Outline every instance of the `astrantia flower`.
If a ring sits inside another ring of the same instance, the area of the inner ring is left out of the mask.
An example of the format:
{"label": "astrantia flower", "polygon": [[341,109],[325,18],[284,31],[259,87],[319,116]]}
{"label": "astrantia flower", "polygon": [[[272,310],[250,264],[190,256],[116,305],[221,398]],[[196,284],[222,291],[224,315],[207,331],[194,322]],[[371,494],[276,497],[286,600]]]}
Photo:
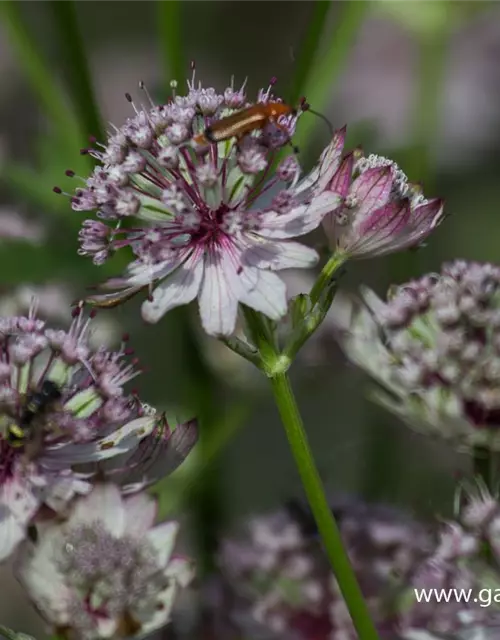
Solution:
{"label": "astrantia flower", "polygon": [[76,501],[66,521],[40,526],[36,543],[27,542],[20,548],[16,573],[38,611],[60,637],[90,640],[101,638],[123,638],[146,635],[168,623],[178,590],[187,586],[194,576],[192,563],[188,559],[172,555],[179,527],[176,522],[167,522],[154,526],[157,509],[156,501],[143,492],[124,499],[116,485],[97,485],[89,495]]}
{"label": "astrantia flower", "polygon": [[[251,520],[244,535],[226,540],[222,547],[219,565],[225,585],[226,601],[222,603],[223,611],[232,618],[233,622],[248,629],[258,624],[261,630],[267,630],[272,638],[306,640],[356,640],[357,636],[343,598],[326,559],[319,539],[306,514],[299,517],[294,509]],[[349,501],[335,509],[342,536],[358,579],[382,638],[390,637],[397,627],[397,621],[390,608],[392,591],[395,585],[403,585],[416,563],[423,559],[431,547],[432,538],[423,526],[389,508],[375,508]]]}
{"label": "astrantia flower", "polygon": [[360,151],[352,151],[343,158],[328,187],[342,196],[342,204],[323,219],[323,226],[332,248],[352,258],[368,258],[387,254],[420,244],[443,219],[443,202],[437,198],[430,200],[425,199],[417,185],[410,184],[406,176],[393,161],[373,154],[365,158]]}
{"label": "astrantia flower", "polygon": [[[468,527],[460,520],[436,524],[421,523],[403,513],[385,505],[368,505],[349,499],[338,502],[333,508],[347,552],[381,640],[454,640],[467,630],[495,628],[499,620],[497,608],[484,608],[479,601],[417,602],[414,589],[470,589],[476,595],[485,584],[494,588],[500,584],[498,566],[489,566],[482,556],[482,529]],[[249,636],[286,640],[354,640],[358,638],[336,580],[331,571],[308,513],[295,508],[266,517],[256,518],[250,522],[245,535],[226,540],[221,549],[220,565],[223,586],[217,607]]]}
{"label": "astrantia flower", "polygon": [[[495,552],[495,530],[500,522],[500,504],[482,487],[477,490],[468,491],[465,503],[457,514],[456,521],[446,522],[441,526],[434,548],[424,561],[415,566],[407,581],[408,589],[398,596],[401,636],[405,640],[419,640],[418,631],[426,630],[437,640],[451,638],[485,639],[497,637],[493,632],[500,629],[500,605],[492,599],[500,587],[500,575],[498,557],[488,554],[488,547]],[[460,597],[443,598],[439,601],[436,597],[416,599],[415,591],[434,590],[438,593],[445,593],[451,588],[466,595]]]}
{"label": "astrantia flower", "polygon": [[[282,147],[294,131],[297,115],[286,116],[247,136],[237,144],[235,138],[198,148],[192,138],[229,114],[248,105],[243,88],[236,90],[231,86],[222,93],[196,86],[193,76],[185,96],[176,95],[165,105],[136,109],[136,115],[110,136],[102,151],[90,151],[102,164],[72,198],[73,209],[80,211],[97,210],[100,220],[86,220],[80,233],[80,254],[91,256],[95,264],[101,264],[120,248],[129,247],[135,256],[123,277],[112,279],[102,286],[114,295],[121,291],[124,299],[142,287],[149,287],[151,296],[142,306],[143,318],[149,322],[156,322],[169,310],[198,298],[202,324],[208,334],[229,336],[235,328],[238,304],[242,303],[275,319],[282,318],[287,308],[285,283],[273,272],[282,269],[311,267],[319,258],[314,250],[289,239],[308,233],[318,226],[325,214],[337,208],[341,198],[327,187],[338,154],[342,147],[344,132],[339,132],[322,156],[319,167],[300,183],[300,168],[294,157],[285,159],[273,175],[271,171],[276,147]],[[278,183],[282,187],[269,207],[259,207],[258,195]],[[263,105],[276,100],[270,88],[258,94],[257,103]],[[97,301],[107,299],[104,295],[92,297]]]}
{"label": "astrantia flower", "polygon": [[[89,492],[93,475],[110,473],[116,481],[126,482],[139,474],[137,481],[123,490],[132,491],[144,486],[149,479],[144,475],[159,456],[167,458],[165,471],[173,470],[184,458],[196,440],[196,424],[191,422],[181,425],[172,432],[162,417],[156,415],[154,409],[141,403],[136,395],[127,395],[122,387],[140,373],[124,342],[118,351],[108,351],[104,346],[95,351],[89,349],[88,340],[91,331],[91,320],[78,313],[68,331],[50,329],[32,313],[25,316],[0,318],[0,560],[5,559],[24,536],[27,528],[43,504],[55,511],[63,511],[74,495]],[[55,392],[50,400],[45,400],[43,395],[48,389]],[[117,466],[108,467],[112,458]]]}
{"label": "astrantia flower", "polygon": [[389,392],[380,391],[374,397],[419,431],[450,440],[463,449],[478,446],[500,451],[500,268],[493,265],[459,261],[443,266],[441,273],[428,275],[396,288],[384,304],[372,291],[363,291],[364,304],[345,298],[343,329],[340,334],[340,342],[349,358],[376,378]]}

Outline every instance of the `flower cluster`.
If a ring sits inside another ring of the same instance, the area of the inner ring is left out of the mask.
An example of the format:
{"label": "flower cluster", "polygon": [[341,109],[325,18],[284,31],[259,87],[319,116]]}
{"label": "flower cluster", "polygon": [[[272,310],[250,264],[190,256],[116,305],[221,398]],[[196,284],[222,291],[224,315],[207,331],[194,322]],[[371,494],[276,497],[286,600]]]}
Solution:
{"label": "flower cluster", "polygon": [[499,392],[500,370],[500,297],[500,268],[493,265],[458,261],[443,266],[441,273],[428,275],[400,286],[391,292],[387,302],[381,301],[373,292],[365,290],[363,296],[364,305],[345,297],[340,333],[340,342],[349,358],[366,370],[386,388],[388,393],[378,392],[376,398],[420,431],[448,439],[465,448],[481,446],[496,450],[500,449],[500,396]]}
{"label": "flower cluster", "polygon": [[[464,588],[478,594],[487,577],[489,586],[500,585],[500,573],[497,566],[489,566],[483,556],[482,540],[498,547],[497,522],[500,517],[500,505],[485,491],[477,492],[467,502],[457,521],[439,526],[421,523],[394,509],[380,505],[372,506],[349,500],[337,504],[334,509],[349,556],[381,638],[398,638],[408,640],[424,637],[443,640],[467,630],[496,628],[500,619],[500,610],[489,609],[476,602],[417,602],[413,589]],[[262,633],[258,637],[327,640],[356,640],[357,636],[335,579],[331,574],[310,521],[294,509],[254,518],[248,522],[244,535],[226,540],[223,544],[219,564],[223,580],[221,588],[224,598],[218,605],[243,632]]]}
{"label": "flower cluster", "polygon": [[[314,230],[322,221],[334,247],[346,256],[365,257],[387,253],[420,243],[442,219],[442,202],[438,199],[427,201],[392,161],[374,156],[364,157],[359,150],[342,157],[346,128],[337,131],[312,172],[303,178],[295,156],[286,157],[272,173],[276,147],[283,146],[294,131],[298,115],[281,116],[236,141],[228,136],[213,144],[209,135],[200,149],[197,140],[236,110],[249,106],[243,88],[228,87],[222,94],[195,84],[194,73],[186,96],[174,95],[168,104],[135,109],[136,115],[111,134],[105,147],[88,151],[102,163],[71,199],[74,211],[98,211],[99,220],[86,220],[80,233],[80,254],[91,256],[95,264],[102,264],[116,251],[128,246],[135,256],[123,277],[111,279],[101,286],[111,292],[91,297],[94,303],[125,299],[144,288],[151,294],[142,306],[143,318],[156,323],[168,310],[198,298],[201,321],[206,332],[213,335],[231,335],[235,328],[239,302],[277,320],[285,315],[287,307],[285,283],[273,272],[285,269],[312,267],[319,258],[314,250],[291,239]],[[270,88],[258,92],[256,107],[265,108],[279,103]],[[261,195],[275,189],[275,197],[264,207]]]}
{"label": "flower cluster", "polygon": [[332,248],[352,258],[369,258],[419,245],[443,219],[443,202],[439,199],[428,200],[423,196],[421,188],[408,182],[408,178],[394,162],[386,158],[372,154],[366,157],[358,149],[347,154],[341,161],[328,187],[341,196],[341,205],[325,217],[323,225]]}
{"label": "flower cluster", "polygon": [[[285,285],[273,271],[314,266],[318,257],[314,250],[288,239],[306,234],[318,226],[324,215],[338,206],[340,197],[316,180],[299,181],[300,167],[293,156],[284,160],[271,176],[276,136],[265,127],[237,144],[231,139],[198,150],[191,139],[237,109],[248,105],[243,87],[237,91],[231,86],[221,93],[195,85],[194,74],[186,96],[176,95],[165,105],[136,109],[136,115],[111,135],[102,151],[90,151],[102,164],[72,198],[73,209],[80,211],[98,210],[99,221],[85,220],[80,236],[80,254],[91,256],[96,264],[103,264],[111,254],[124,247],[130,247],[135,255],[124,277],[110,280],[104,287],[122,291],[124,298],[142,286],[151,289],[151,297],[142,306],[143,318],[155,323],[171,308],[187,303],[198,297],[201,321],[209,334],[230,334],[234,331],[239,301],[277,320],[286,312]],[[273,133],[284,131],[286,140],[293,133],[297,116],[279,118]],[[275,185],[281,185],[270,206],[259,208],[256,201],[261,191],[271,189]],[[259,92],[257,103],[264,106],[275,100],[270,88]],[[344,141],[339,134],[334,141],[335,149]]]}
{"label": "flower cluster", "polygon": [[[111,351],[103,347],[93,351],[88,343],[92,330],[92,318],[86,317],[78,307],[74,319],[68,331],[51,329],[31,311],[27,316],[3,317],[0,321],[0,560],[8,557],[25,535],[27,528],[44,506],[63,514],[69,502],[75,495],[88,493],[92,486],[92,477],[110,474],[117,481],[124,480],[124,492],[139,490],[155,479],[146,475],[157,457],[180,463],[196,441],[196,426],[194,422],[184,423],[172,431],[163,416],[156,415],[155,410],[140,401],[136,394],[127,395],[123,386],[141,373],[127,345],[127,335],[118,351]],[[129,482],[132,470],[139,474],[139,480],[133,484]],[[108,463],[113,459],[117,463],[112,466]]]}
{"label": "flower cluster", "polygon": [[146,635],[166,624],[169,620],[178,589],[188,586],[193,576],[193,566],[187,558],[172,555],[179,526],[173,521],[154,526],[157,506],[155,500],[143,493],[124,498],[115,484],[98,484],[89,495],[77,500],[64,523],[49,523],[41,527],[36,544],[29,542],[24,543],[15,571],[39,611],[57,631],[60,637],[90,640],[97,638],[127,638],[138,635]]}

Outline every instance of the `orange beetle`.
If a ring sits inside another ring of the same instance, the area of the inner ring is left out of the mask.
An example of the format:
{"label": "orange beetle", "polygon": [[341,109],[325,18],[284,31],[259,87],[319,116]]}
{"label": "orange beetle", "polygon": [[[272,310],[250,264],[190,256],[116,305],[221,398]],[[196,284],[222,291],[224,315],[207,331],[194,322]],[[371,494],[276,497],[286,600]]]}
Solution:
{"label": "orange beetle", "polygon": [[289,115],[293,116],[297,113],[296,109],[284,103],[278,102],[270,102],[265,104],[256,104],[241,110],[217,121],[210,125],[201,133],[193,137],[193,141],[197,144],[204,145],[221,142],[229,139],[235,137],[239,139],[255,130],[263,129],[269,123],[275,123],[279,117]]}

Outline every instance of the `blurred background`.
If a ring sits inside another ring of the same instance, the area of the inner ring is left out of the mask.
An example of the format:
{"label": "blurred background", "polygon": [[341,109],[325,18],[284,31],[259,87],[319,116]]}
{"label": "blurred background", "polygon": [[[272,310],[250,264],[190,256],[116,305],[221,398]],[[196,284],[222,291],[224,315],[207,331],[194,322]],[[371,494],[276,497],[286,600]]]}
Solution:
{"label": "blurred background", "polygon": [[[34,291],[40,298],[41,314],[64,326],[70,317],[70,302],[85,293],[85,288],[122,269],[124,261],[118,256],[110,267],[95,268],[89,259],[77,256],[77,232],[85,216],[71,210],[68,199],[52,193],[54,184],[71,192],[76,185],[63,174],[68,168],[85,177],[92,168],[91,159],[78,153],[92,134],[101,139],[111,122],[121,125],[132,112],[125,91],[139,99],[138,82],[142,79],[157,102],[167,99],[174,78],[181,94],[194,59],[201,83],[223,91],[234,74],[237,87],[248,76],[248,97],[277,76],[276,92],[290,103],[305,95],[314,109],[325,114],[336,128],[348,123],[348,147],[362,145],[367,153],[382,153],[396,160],[412,181],[423,181],[426,196],[442,196],[451,215],[421,250],[349,266],[342,287],[354,290],[363,282],[383,295],[388,286],[439,268],[443,261],[455,258],[500,261],[500,6],[496,2],[441,1],[310,2],[143,2],[0,2],[0,313],[5,315],[27,307]],[[99,339],[116,341],[127,331],[146,371],[137,382],[142,399],[180,418],[196,414],[201,418],[202,440],[191,460],[159,487],[164,516],[180,510],[189,514],[192,536],[208,571],[219,534],[244,515],[273,508],[302,493],[287,442],[264,380],[257,373],[200,333],[196,308],[174,310],[157,326],[144,326],[135,300],[114,311],[98,313]],[[291,373],[317,462],[329,494],[352,494],[406,507],[423,516],[451,511],[456,474],[466,470],[469,461],[410,432],[393,417],[364,399],[365,377],[346,363],[336,345],[328,318],[318,336],[305,348]],[[6,569],[0,571],[0,622],[40,637],[44,628]],[[307,170],[330,137],[322,120],[306,116],[300,122],[296,143]],[[286,274],[291,292],[307,290],[312,273]]]}

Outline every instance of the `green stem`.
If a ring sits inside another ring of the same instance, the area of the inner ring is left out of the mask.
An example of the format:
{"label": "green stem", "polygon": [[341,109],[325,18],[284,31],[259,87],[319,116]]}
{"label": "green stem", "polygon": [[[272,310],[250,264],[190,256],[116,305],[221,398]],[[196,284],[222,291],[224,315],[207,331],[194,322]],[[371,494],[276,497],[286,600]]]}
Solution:
{"label": "green stem", "polygon": [[494,491],[495,477],[495,473],[493,455],[489,449],[482,447],[475,447],[473,454],[473,472],[475,476],[481,478],[488,489],[493,493]]}
{"label": "green stem", "polygon": [[40,101],[47,115],[60,131],[64,131],[64,141],[71,153],[81,145],[84,139],[79,129],[77,120],[73,117],[66,98],[42,52],[38,49],[32,36],[29,32],[22,16],[22,4],[14,0],[4,0],[0,5],[0,12],[19,61],[33,89]]}
{"label": "green stem", "polygon": [[336,271],[345,263],[348,257],[347,255],[338,252],[333,254],[324,266],[313,286],[309,294],[312,306],[317,304],[325,287],[328,285]]}
{"label": "green stem", "polygon": [[71,97],[82,127],[88,135],[92,135],[99,139],[104,140],[104,134],[98,106],[94,94],[87,58],[85,54],[85,48],[78,24],[76,3],[72,0],[52,0],[48,3],[52,13],[57,34],[60,58],[65,68],[65,80],[70,92]]}
{"label": "green stem", "polygon": [[8,640],[36,640],[29,635],[22,633],[16,632],[9,628],[4,626],[5,625],[0,625],[0,636],[2,636]]}
{"label": "green stem", "polygon": [[427,188],[433,188],[429,183],[434,177],[434,169],[432,159],[432,152],[435,141],[436,131],[439,125],[439,118],[442,111],[440,100],[443,94],[442,88],[445,71],[446,54],[449,50],[449,39],[441,28],[438,32],[433,31],[420,35],[419,79],[417,91],[417,97],[414,108],[413,127],[414,148],[410,160],[410,165],[407,169],[411,179],[426,182]]}
{"label": "green stem", "polygon": [[325,26],[328,13],[334,4],[329,0],[317,0],[313,3],[311,19],[308,22],[308,28],[300,48],[300,53],[295,67],[295,71],[290,88],[286,95],[287,100],[291,105],[296,104],[301,96],[302,91],[306,81],[312,70],[317,58],[317,51]]}
{"label": "green stem", "polygon": [[166,90],[170,91],[169,82],[174,79],[181,83],[186,75],[186,67],[183,53],[182,36],[182,4],[177,0],[157,0],[159,38],[164,64],[168,79]]}
{"label": "green stem", "polygon": [[[371,3],[361,0],[338,3],[339,16],[336,22],[336,32],[332,34],[326,50],[323,55],[315,60],[316,64],[312,66],[306,83],[303,89],[304,94],[314,110],[321,112],[325,110],[331,95],[332,89],[342,70],[347,56],[351,50],[354,40],[365,17],[366,11]],[[301,149],[306,146],[312,136],[312,132],[318,121],[316,117],[302,117],[293,142]]]}
{"label": "green stem", "polygon": [[341,539],[341,535],[323,490],[322,483],[313,458],[299,411],[286,372],[271,378],[273,393],[305,491],[329,560],[360,640],[378,640],[378,635]]}
{"label": "green stem", "polygon": [[[426,32],[419,35],[420,39],[418,81],[416,89],[416,97],[413,114],[412,135],[412,142],[407,149],[396,155],[396,159],[411,181],[418,181],[424,183],[426,197],[432,197],[436,178],[432,154],[437,129],[439,125],[439,118],[442,111],[440,101],[443,95],[443,78],[445,71],[446,54],[449,50],[449,37],[451,30],[442,30]],[[398,273],[398,278],[403,281],[413,276],[420,266],[420,255],[418,251],[414,252],[408,251],[391,256],[388,263],[390,273]]]}

